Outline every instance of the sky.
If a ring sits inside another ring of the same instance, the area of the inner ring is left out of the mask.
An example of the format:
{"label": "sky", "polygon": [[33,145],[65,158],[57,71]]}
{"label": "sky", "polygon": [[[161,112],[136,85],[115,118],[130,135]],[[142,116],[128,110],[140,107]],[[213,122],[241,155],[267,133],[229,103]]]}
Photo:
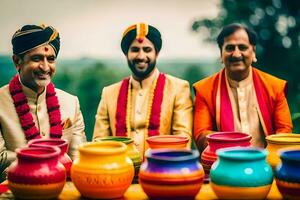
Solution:
{"label": "sky", "polygon": [[193,59],[198,58],[209,59],[218,57],[218,50],[216,44],[210,44],[203,42],[201,35],[191,31],[192,22],[196,19],[203,18],[212,18],[217,16],[219,11],[219,0],[0,0],[0,54],[12,54],[11,39],[14,32],[26,24],[42,24],[51,25],[59,31],[61,38],[61,46],[60,57],[69,58],[87,57],[100,58],[124,58],[120,46],[121,37],[124,30],[131,25],[140,22],[145,22],[154,26],[159,29],[162,35],[163,47],[160,53],[160,57],[172,59],[176,58]]}

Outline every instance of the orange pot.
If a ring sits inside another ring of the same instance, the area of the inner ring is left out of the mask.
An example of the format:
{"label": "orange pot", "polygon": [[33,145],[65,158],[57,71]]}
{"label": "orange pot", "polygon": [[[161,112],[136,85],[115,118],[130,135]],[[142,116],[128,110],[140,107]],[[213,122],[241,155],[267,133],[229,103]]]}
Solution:
{"label": "orange pot", "polygon": [[189,138],[185,136],[179,135],[161,135],[157,136],[153,136],[146,139],[150,149],[154,149],[169,148],[187,148],[187,145],[189,141]]}
{"label": "orange pot", "polygon": [[72,181],[77,189],[83,196],[94,199],[96,198],[107,199],[118,198],[122,197],[125,192],[130,185],[134,175],[134,169],[132,160],[126,155],[126,150],[127,148],[125,144],[121,142],[111,141],[102,141],[100,142],[95,142],[82,144],[79,148],[79,158],[75,159],[71,168],[71,175]]}

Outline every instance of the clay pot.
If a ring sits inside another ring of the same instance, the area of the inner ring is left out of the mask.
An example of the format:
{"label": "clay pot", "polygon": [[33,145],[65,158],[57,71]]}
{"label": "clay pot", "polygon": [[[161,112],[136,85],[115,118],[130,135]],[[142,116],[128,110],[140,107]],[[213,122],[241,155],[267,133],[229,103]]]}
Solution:
{"label": "clay pot", "polygon": [[250,139],[251,141],[251,136],[245,133],[235,132],[217,132],[207,135],[207,139],[208,145],[204,150],[202,153],[201,158],[201,163],[204,169],[206,175],[206,179],[209,179],[210,169],[212,165],[217,159],[216,151],[219,149],[229,147],[238,147],[236,146],[245,147],[249,147],[251,146]]}
{"label": "clay pot", "polygon": [[66,171],[63,165],[58,161],[59,157],[60,151],[58,147],[27,147],[20,149],[16,149],[17,156],[17,160],[13,162],[10,166],[8,170],[8,186],[11,191],[16,198],[29,199],[49,199],[58,197],[64,186],[66,179]]}
{"label": "clay pot", "polygon": [[277,167],[275,173],[275,175],[277,187],[282,195],[285,199],[300,199],[300,147],[296,147],[298,148],[285,148],[280,150],[280,156],[281,162]]}
{"label": "clay pot", "polygon": [[30,147],[47,146],[55,146],[59,148],[60,148],[59,162],[60,162],[64,165],[65,169],[66,167],[67,177],[70,177],[70,171],[72,163],[72,161],[70,157],[69,157],[67,153],[68,151],[68,141],[64,139],[56,138],[50,138],[46,139],[35,139],[28,142],[28,146]]}
{"label": "clay pot", "polygon": [[266,150],[257,148],[249,147],[236,147],[232,148],[224,148],[217,151],[218,158],[216,162],[212,165],[210,173],[211,182],[210,183],[213,190],[217,196],[221,199],[265,199],[267,196],[271,187],[273,180],[273,173],[270,165],[266,161]]}
{"label": "clay pot", "polygon": [[267,145],[266,149],[267,149],[269,153],[267,157],[267,160],[273,169],[274,170],[275,170],[277,165],[281,162],[279,157],[278,150],[282,149],[280,148],[293,147],[300,147],[300,135],[296,134],[286,133],[280,133],[282,134],[278,134],[270,135],[266,137]]}
{"label": "clay pot", "polygon": [[142,158],[139,152],[135,146],[133,142],[133,139],[128,137],[112,136],[106,136],[108,137],[99,138],[95,139],[96,143],[98,141],[118,141],[123,143],[127,145],[127,150],[126,154],[130,157],[132,161],[134,166],[135,172],[134,178],[132,183],[138,183],[138,175],[141,163],[142,163]]}
{"label": "clay pot", "polygon": [[160,135],[156,136],[148,137],[146,140],[150,149],[154,149],[171,148],[187,148],[187,145],[189,141],[189,139],[187,136],[177,135]]}
{"label": "clay pot", "polygon": [[75,159],[71,168],[71,179],[78,191],[85,197],[96,199],[109,199],[122,197],[125,192],[130,185],[134,176],[134,169],[132,160],[126,155],[126,150],[127,148],[125,144],[121,142],[111,141],[103,141],[99,142],[95,142],[82,144],[79,147],[79,157]]}
{"label": "clay pot", "polygon": [[142,163],[139,176],[139,181],[145,193],[152,199],[192,199],[196,196],[200,189],[202,185],[204,176],[204,172],[202,167],[199,162],[199,154],[197,151],[193,151],[184,149],[151,149],[146,152],[146,160]]}

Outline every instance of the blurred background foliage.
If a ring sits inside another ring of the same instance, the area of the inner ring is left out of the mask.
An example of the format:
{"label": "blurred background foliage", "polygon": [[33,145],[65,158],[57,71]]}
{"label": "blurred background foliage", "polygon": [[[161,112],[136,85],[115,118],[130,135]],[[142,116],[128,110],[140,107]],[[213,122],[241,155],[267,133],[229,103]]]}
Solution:
{"label": "blurred background foliage", "polygon": [[[300,66],[299,68],[300,60],[300,1],[294,0],[220,0],[220,11],[218,17],[211,19],[195,19],[191,25],[191,29],[197,33],[209,43],[217,45],[215,41],[218,33],[224,25],[234,22],[238,22],[243,23],[251,27],[258,33],[259,39],[257,47],[257,55],[258,61],[254,66],[288,81],[289,87],[288,100],[292,114],[294,126],[294,132],[300,133],[300,92]],[[85,121],[88,140],[91,140],[97,107],[100,100],[102,88],[108,85],[121,80],[130,74],[126,61],[125,55],[123,59],[106,59],[84,58],[72,59],[58,58],[57,71],[53,81],[57,87],[78,96]],[[216,72],[222,68],[218,59],[162,59],[158,58],[158,67],[160,71],[188,80],[191,85],[201,79]],[[8,83],[11,78],[16,72],[11,60],[11,57],[6,55],[0,55],[0,65],[1,69],[0,78],[0,86]]]}

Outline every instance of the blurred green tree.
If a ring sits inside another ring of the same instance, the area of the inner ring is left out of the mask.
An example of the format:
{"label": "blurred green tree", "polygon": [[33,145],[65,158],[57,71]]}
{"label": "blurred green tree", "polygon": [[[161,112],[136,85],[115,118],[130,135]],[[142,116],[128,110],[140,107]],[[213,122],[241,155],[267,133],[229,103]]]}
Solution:
{"label": "blurred green tree", "polygon": [[85,129],[88,140],[91,140],[93,132],[95,120],[95,116],[97,109],[101,96],[101,94],[103,87],[107,86],[113,83],[119,81],[122,74],[118,73],[112,69],[105,67],[102,63],[98,62],[91,66],[83,69],[77,79],[73,80],[76,84],[76,89],[80,102],[81,110],[82,110],[86,128]]}
{"label": "blurred green tree", "polygon": [[[192,87],[193,84],[201,79],[205,78],[205,76],[200,67],[196,65],[191,65],[187,67],[183,75],[183,79],[188,81],[190,85],[191,89],[191,90],[193,90]],[[194,98],[194,92],[192,91],[192,95]]]}
{"label": "blurred green tree", "polygon": [[[249,1],[243,0],[220,0],[220,12],[216,18],[208,19],[200,19],[193,22],[192,29],[200,34],[203,34],[208,42],[216,42],[216,37],[224,25],[235,22],[243,23],[255,30],[258,35],[259,39],[256,50],[258,62],[254,65],[261,69],[289,81],[289,90],[288,99],[293,114],[292,116],[298,117],[294,114],[300,111],[300,93],[300,81],[299,77],[300,71],[300,55],[300,1],[288,0],[253,0]],[[294,123],[295,130],[300,130],[300,125]]]}
{"label": "blurred green tree", "polygon": [[74,79],[73,77],[75,76],[73,72],[67,68],[64,68],[63,70],[56,74],[53,78],[53,82],[55,83],[55,87],[61,89],[65,90],[74,94]]}

